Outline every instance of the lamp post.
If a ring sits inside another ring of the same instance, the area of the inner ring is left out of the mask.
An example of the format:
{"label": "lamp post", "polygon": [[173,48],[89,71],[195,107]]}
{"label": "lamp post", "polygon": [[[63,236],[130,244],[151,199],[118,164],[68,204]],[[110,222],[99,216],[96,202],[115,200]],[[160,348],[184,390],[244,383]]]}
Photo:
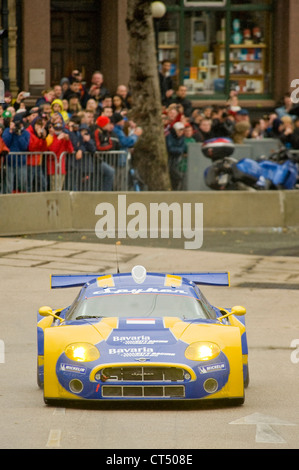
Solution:
{"label": "lamp post", "polygon": [[160,1],[154,1],[151,6],[152,10],[152,14],[154,22],[155,40],[156,47],[157,61],[158,65],[159,63],[159,50],[158,52],[159,42],[158,38],[159,34],[159,25],[161,18],[165,15],[166,11],[166,7],[164,3]]}

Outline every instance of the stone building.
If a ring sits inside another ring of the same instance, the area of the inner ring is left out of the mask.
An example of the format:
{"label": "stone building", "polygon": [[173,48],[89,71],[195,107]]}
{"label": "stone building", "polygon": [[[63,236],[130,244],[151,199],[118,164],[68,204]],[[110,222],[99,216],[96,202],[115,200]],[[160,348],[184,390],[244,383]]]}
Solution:
{"label": "stone building", "polygon": [[[197,103],[225,102],[230,89],[235,88],[247,107],[271,107],[290,87],[292,81],[298,78],[299,50],[297,46],[299,38],[299,0],[163,0],[168,10],[162,19],[154,21],[158,40],[158,55],[160,60],[169,59],[172,63],[172,73],[177,84],[184,83],[192,100]],[[88,84],[93,71],[99,70],[103,72],[107,86],[113,93],[119,83],[127,84],[129,79],[129,59],[127,50],[126,13],[126,0],[0,0],[2,29],[8,29],[8,38],[1,38],[2,60],[1,65],[2,79],[13,94],[20,90],[30,91],[33,97],[40,95],[41,91],[59,82],[61,78],[69,75],[73,69],[79,68]]]}

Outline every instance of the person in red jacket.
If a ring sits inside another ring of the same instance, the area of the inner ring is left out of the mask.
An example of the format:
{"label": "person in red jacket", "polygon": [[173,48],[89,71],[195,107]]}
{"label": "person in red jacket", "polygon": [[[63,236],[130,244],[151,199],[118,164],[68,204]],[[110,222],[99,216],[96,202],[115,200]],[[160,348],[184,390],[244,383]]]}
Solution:
{"label": "person in red jacket", "polygon": [[47,183],[45,171],[45,164],[44,166],[45,158],[44,153],[48,151],[48,148],[46,140],[47,132],[46,132],[42,118],[37,117],[31,124],[27,129],[30,135],[29,145],[28,148],[28,152],[34,152],[27,157],[27,167],[28,189],[29,192],[46,191],[47,189]]}
{"label": "person in red jacket", "polygon": [[50,155],[48,159],[47,165],[47,169],[50,180],[50,191],[60,191],[63,189],[66,172],[66,153],[72,153],[74,149],[70,139],[70,136],[68,132],[65,128],[62,123],[57,122],[49,126],[49,134],[47,138],[48,150],[56,155],[56,159],[54,156]]}

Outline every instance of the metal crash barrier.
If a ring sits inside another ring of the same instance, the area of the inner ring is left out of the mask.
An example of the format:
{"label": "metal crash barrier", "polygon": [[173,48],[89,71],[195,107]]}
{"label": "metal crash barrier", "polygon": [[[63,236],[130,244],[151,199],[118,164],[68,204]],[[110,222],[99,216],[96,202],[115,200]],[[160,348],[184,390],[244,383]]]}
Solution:
{"label": "metal crash barrier", "polygon": [[86,152],[82,153],[81,158],[76,158],[76,153],[62,153],[59,158],[52,152],[24,152],[20,153],[12,152],[0,157],[0,194],[24,193],[54,191],[129,191],[129,153],[122,151],[114,152],[100,152],[90,153]]}

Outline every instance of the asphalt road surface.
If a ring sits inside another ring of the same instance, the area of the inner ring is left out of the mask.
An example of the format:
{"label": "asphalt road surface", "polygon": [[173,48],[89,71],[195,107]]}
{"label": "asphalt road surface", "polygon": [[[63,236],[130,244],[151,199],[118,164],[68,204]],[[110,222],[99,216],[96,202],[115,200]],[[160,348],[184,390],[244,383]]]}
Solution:
{"label": "asphalt road surface", "polygon": [[277,241],[279,234],[257,239],[256,246],[252,234],[238,232],[235,242],[231,241],[232,234],[220,233],[201,250],[195,252],[172,248],[122,245],[118,247],[119,266],[122,272],[142,263],[148,270],[163,271],[215,271],[230,270],[232,284],[230,288],[211,287],[202,289],[211,302],[220,306],[244,305],[247,309],[246,317],[249,347],[250,386],[246,391],[246,404],[238,407],[189,403],[169,404],[127,403],[92,406],[78,405],[56,408],[45,406],[41,392],[36,383],[36,310],[44,304],[57,308],[69,305],[78,289],[50,291],[49,276],[54,273],[116,272],[115,245],[101,244],[81,234],[76,237],[66,234],[34,237],[0,238],[1,311],[0,346],[0,449],[105,449],[117,456],[115,449],[146,449],[157,455],[159,448],[173,451],[188,449],[297,449],[299,445],[299,317],[298,313],[299,295],[299,239],[293,234],[288,234],[290,243]]}

